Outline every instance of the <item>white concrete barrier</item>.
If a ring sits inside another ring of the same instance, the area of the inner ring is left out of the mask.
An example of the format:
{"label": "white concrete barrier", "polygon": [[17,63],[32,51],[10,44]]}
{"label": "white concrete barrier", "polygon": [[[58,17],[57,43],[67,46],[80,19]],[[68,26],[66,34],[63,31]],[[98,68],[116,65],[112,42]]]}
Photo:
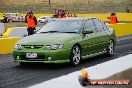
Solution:
{"label": "white concrete barrier", "polygon": [[4,32],[5,30],[4,23],[0,23],[0,37]]}
{"label": "white concrete barrier", "polygon": [[[13,29],[8,36],[9,37],[18,37],[22,38],[28,35],[27,28],[28,27],[14,27]],[[38,30],[42,27],[36,27],[36,30]]]}

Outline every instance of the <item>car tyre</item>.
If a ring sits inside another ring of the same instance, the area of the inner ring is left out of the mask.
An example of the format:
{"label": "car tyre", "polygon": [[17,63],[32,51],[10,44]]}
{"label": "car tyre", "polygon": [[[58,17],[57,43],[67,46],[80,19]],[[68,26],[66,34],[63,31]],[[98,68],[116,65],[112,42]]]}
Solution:
{"label": "car tyre", "polygon": [[107,56],[112,56],[114,53],[114,44],[113,40],[110,40],[107,47]]}
{"label": "car tyre", "polygon": [[81,50],[79,46],[78,45],[74,45],[72,49],[71,48],[70,59],[70,64],[73,66],[78,66],[76,65],[80,64],[81,58]]}

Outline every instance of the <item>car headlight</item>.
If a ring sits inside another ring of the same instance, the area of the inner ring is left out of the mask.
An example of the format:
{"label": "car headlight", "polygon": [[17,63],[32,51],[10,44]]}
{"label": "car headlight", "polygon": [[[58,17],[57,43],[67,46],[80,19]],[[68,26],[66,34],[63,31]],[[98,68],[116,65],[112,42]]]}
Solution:
{"label": "car headlight", "polygon": [[16,44],[14,48],[16,50],[21,50],[22,48],[22,46],[20,44]]}
{"label": "car headlight", "polygon": [[55,44],[53,45],[48,45],[46,46],[46,50],[53,50],[62,49],[63,47],[63,45]]}

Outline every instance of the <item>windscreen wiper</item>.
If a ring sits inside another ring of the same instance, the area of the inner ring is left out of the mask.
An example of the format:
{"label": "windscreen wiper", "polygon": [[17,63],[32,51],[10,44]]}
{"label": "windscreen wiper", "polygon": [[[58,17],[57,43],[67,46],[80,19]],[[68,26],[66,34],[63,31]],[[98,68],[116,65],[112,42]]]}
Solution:
{"label": "windscreen wiper", "polygon": [[61,32],[64,33],[78,33],[76,32]]}
{"label": "windscreen wiper", "polygon": [[58,31],[48,31],[44,32],[39,32],[42,33],[51,33],[60,32]]}

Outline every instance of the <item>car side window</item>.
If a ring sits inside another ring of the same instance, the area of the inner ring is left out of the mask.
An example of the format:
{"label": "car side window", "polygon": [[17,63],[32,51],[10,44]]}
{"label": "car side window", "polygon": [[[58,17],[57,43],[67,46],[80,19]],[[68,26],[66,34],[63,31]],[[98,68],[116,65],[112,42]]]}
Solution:
{"label": "car side window", "polygon": [[102,24],[100,20],[96,19],[93,19],[93,21],[96,27],[96,31],[98,32],[102,32],[104,29]]}
{"label": "car side window", "polygon": [[108,30],[108,28],[105,23],[101,21],[102,25],[104,29],[104,31]]}
{"label": "car side window", "polygon": [[96,29],[94,24],[92,20],[90,19],[89,19],[85,22],[84,29],[85,30],[93,30],[95,32]]}

